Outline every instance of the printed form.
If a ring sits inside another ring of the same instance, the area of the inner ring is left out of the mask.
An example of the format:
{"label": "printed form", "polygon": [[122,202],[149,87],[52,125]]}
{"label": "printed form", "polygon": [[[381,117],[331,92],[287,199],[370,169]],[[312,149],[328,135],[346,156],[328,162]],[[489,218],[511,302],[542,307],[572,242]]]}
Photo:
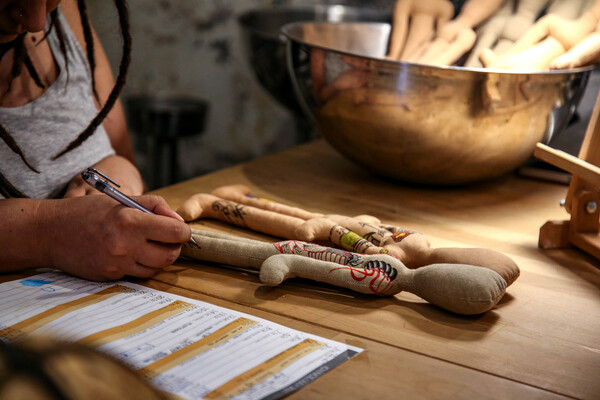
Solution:
{"label": "printed form", "polygon": [[42,334],[91,346],[120,360],[133,369],[140,371],[149,381],[160,389],[188,399],[277,399],[289,394],[362,351],[358,348],[284,327],[269,321],[203,302],[155,290],[123,281],[107,283],[90,282],[58,272],[48,272],[27,278],[0,284],[0,339],[7,341],[15,341],[33,334]]}

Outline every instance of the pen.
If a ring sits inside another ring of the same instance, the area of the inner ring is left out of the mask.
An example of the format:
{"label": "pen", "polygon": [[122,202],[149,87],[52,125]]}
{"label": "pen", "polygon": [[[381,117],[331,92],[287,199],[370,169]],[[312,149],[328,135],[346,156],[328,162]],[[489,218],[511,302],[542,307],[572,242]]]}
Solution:
{"label": "pen", "polygon": [[[88,168],[87,170],[81,173],[83,180],[91,186],[103,193],[116,200],[124,206],[136,209],[149,214],[155,215],[154,213],[115,188],[110,183],[117,187],[121,187],[119,184],[99,171],[93,168]],[[198,245],[193,237],[189,239],[194,245],[198,246]]]}

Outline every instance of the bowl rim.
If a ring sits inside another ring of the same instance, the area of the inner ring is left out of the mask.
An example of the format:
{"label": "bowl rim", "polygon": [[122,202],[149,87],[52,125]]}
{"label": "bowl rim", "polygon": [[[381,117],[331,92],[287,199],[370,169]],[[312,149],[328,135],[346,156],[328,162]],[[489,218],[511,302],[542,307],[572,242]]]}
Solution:
{"label": "bowl rim", "polygon": [[334,48],[316,44],[300,39],[290,32],[293,28],[304,25],[359,25],[382,26],[388,27],[392,25],[384,22],[342,22],[310,21],[308,22],[298,21],[285,24],[280,28],[280,33],[287,38],[289,43],[299,43],[306,46],[353,57],[358,57],[371,60],[390,65],[396,65],[402,67],[409,67],[428,68],[434,70],[459,71],[466,73],[487,74],[516,75],[565,75],[574,74],[591,71],[597,68],[595,64],[576,68],[539,71],[534,70],[498,69],[480,67],[446,66],[409,62],[356,54],[346,51],[339,50]]}
{"label": "bowl rim", "polygon": [[[281,13],[304,12],[326,11],[331,9],[340,8],[351,10],[362,13],[366,12],[373,16],[388,16],[391,20],[392,16],[391,11],[387,11],[370,6],[357,6],[340,3],[341,4],[333,4],[297,5],[292,5],[252,7],[244,11],[238,15],[237,20],[238,24],[244,29],[266,38],[275,39],[281,38],[281,28],[277,34],[268,32],[249,23],[250,19],[255,16],[261,16]],[[314,20],[299,20],[282,25],[306,22],[314,22]]]}

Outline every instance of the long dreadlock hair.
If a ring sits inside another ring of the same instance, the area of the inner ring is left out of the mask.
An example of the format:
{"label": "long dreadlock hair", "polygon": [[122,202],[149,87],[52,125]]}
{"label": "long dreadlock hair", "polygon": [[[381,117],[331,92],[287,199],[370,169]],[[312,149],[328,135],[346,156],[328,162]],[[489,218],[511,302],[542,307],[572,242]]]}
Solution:
{"label": "long dreadlock hair", "polygon": [[[118,98],[125,84],[127,71],[131,60],[131,38],[126,0],[113,0],[118,13],[121,34],[123,42],[121,59],[115,84],[105,103],[97,114],[80,134],[60,152],[51,158],[55,160],[78,147],[93,134],[111,110]],[[9,44],[0,46],[0,60],[11,48],[14,53],[11,73],[12,79],[17,78],[25,67],[38,87],[45,88],[27,52],[24,40],[25,34],[20,36]],[[85,0],[76,0],[83,30],[87,53],[87,57],[91,72],[91,82],[94,96],[100,103],[96,87],[95,72],[96,64],[92,31],[87,12]],[[55,29],[60,45],[60,49],[66,60],[67,54],[64,38],[64,31],[58,18],[58,11],[54,10],[50,15],[50,22],[42,40],[46,39],[51,30]],[[27,160],[23,152],[7,130],[0,123],[0,137],[12,151],[16,153],[30,170],[39,173]],[[23,198],[27,196],[6,179],[0,171],[0,194],[6,198]],[[66,71],[68,74],[68,62],[66,62]]]}

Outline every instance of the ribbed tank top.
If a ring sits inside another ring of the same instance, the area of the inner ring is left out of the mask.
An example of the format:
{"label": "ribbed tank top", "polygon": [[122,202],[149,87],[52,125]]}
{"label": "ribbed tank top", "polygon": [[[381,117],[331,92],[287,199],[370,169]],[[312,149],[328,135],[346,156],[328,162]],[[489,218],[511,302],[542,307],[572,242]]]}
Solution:
{"label": "ribbed tank top", "polygon": [[65,65],[65,59],[60,49],[55,27],[47,38],[59,70],[58,77],[42,95],[26,105],[15,107],[0,107],[0,123],[8,130],[23,152],[29,163],[40,172],[39,174],[29,169],[18,156],[0,138],[0,172],[18,189],[30,198],[54,198],[61,197],[69,181],[81,171],[114,153],[105,130],[102,126],[80,146],[56,160],[51,160],[83,131],[98,112],[92,94],[90,69],[84,52],[70,28],[59,7],[58,14],[64,33],[69,65],[68,74]]}

